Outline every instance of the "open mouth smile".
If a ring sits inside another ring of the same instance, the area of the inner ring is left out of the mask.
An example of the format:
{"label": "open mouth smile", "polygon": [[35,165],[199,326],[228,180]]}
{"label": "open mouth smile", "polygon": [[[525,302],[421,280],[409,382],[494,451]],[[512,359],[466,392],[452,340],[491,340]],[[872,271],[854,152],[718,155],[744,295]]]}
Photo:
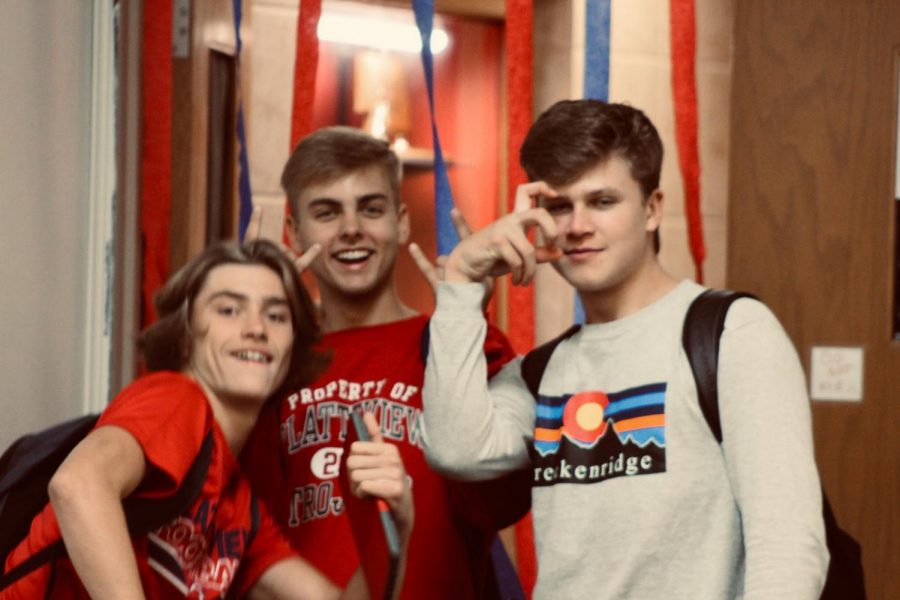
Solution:
{"label": "open mouth smile", "polygon": [[273,358],[268,354],[261,351],[251,350],[242,350],[240,351],[232,352],[231,355],[241,361],[262,364],[268,364],[272,362]]}
{"label": "open mouth smile", "polygon": [[365,261],[374,254],[374,250],[362,249],[352,249],[350,250],[345,250],[334,253],[332,256],[335,260],[345,264],[358,264]]}

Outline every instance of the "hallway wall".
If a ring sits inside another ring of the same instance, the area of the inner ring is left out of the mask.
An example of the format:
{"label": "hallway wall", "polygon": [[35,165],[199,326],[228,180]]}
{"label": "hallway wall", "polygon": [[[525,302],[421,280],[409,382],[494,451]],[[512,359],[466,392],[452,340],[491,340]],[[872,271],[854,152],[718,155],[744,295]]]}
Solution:
{"label": "hallway wall", "polygon": [[3,216],[0,238],[0,279],[4,287],[0,300],[0,396],[3,405],[0,421],[0,451],[23,433],[76,414],[80,409],[84,364],[85,265],[84,258],[87,246],[87,211],[91,46],[91,2],[13,0],[4,2],[0,15],[0,39],[4,40],[0,61],[0,176],[3,186],[0,204]]}

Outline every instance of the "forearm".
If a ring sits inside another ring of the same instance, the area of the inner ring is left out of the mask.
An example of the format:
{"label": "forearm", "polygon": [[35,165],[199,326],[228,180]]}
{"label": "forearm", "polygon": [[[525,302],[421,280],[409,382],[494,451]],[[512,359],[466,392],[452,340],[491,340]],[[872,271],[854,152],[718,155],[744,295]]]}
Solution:
{"label": "forearm", "polygon": [[494,477],[523,466],[527,461],[526,440],[533,426],[533,401],[525,388],[517,384],[518,360],[497,375],[489,388],[483,347],[486,324],[480,309],[481,298],[478,284],[444,284],[439,285],[437,307],[430,324],[430,341],[423,393],[425,428],[425,448],[429,461],[437,470],[467,479],[485,479]]}
{"label": "forearm", "polygon": [[814,460],[809,405],[802,368],[790,341],[774,318],[765,318],[761,321],[749,323],[723,337],[719,375],[723,433],[723,448],[734,492],[741,511],[746,555],[745,598],[818,598],[827,568],[820,486]]}
{"label": "forearm", "polygon": [[249,592],[247,596],[253,600],[336,600],[343,597],[340,590],[320,572],[302,558],[295,556],[276,563],[263,574]]}
{"label": "forearm", "polygon": [[143,599],[144,597],[132,543],[128,532],[121,500],[115,492],[94,478],[76,478],[63,473],[53,478],[49,490],[50,497],[69,557],[78,575],[90,596],[96,600],[105,598],[116,599]]}

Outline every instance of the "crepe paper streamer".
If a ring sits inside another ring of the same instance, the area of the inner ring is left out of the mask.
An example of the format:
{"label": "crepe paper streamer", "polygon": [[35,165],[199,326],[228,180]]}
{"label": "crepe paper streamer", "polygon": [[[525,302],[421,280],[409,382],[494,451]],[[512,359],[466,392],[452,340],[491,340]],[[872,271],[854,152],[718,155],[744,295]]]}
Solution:
{"label": "crepe paper streamer", "polygon": [[670,0],[671,51],[672,57],[672,77],[675,119],[675,130],[679,161],[684,187],[685,212],[687,220],[690,252],[695,266],[695,275],[698,283],[703,283],[703,265],[706,255],[700,206],[700,165],[698,141],[698,119],[695,69],[696,49],[695,0]]}
{"label": "crepe paper streamer", "polygon": [[[507,174],[508,210],[513,211],[515,194],[518,186],[528,181],[519,164],[519,150],[532,121],[532,46],[533,8],[531,0],[506,0],[505,10],[506,18],[505,41],[507,51],[506,66],[508,117]],[[533,287],[509,286],[508,306],[516,309],[508,311],[508,326],[507,334],[516,352],[522,354],[534,346]]]}
{"label": "crepe paper streamer", "polygon": [[[585,53],[583,87],[584,97],[608,102],[609,96],[611,7],[611,0],[586,0],[585,13]],[[574,299],[573,322],[582,325],[585,321],[584,309],[580,296],[576,293]]]}
{"label": "crepe paper streamer", "polygon": [[140,225],[144,243],[142,290],[143,298],[142,323],[144,327],[155,321],[153,297],[156,290],[161,288],[167,278],[169,263],[169,232],[171,192],[172,86],[172,0],[145,0],[143,7],[142,70],[142,120],[140,204]]}
{"label": "crepe paper streamer", "polygon": [[239,176],[238,180],[239,198],[239,224],[238,239],[243,239],[251,216],[253,207],[250,180],[249,163],[247,153],[246,135],[242,105],[241,80],[241,56],[242,44],[240,30],[242,19],[242,0],[232,0],[236,47],[236,91],[237,101],[236,134],[239,156]]}
{"label": "crepe paper streamer", "polygon": [[290,146],[291,151],[301,139],[312,132],[314,98],[318,64],[319,44],[317,29],[321,13],[321,0],[301,0],[297,26],[295,60]]}
{"label": "crepe paper streamer", "polygon": [[433,55],[430,46],[434,17],[434,0],[413,0],[413,10],[422,41],[421,56],[429,102],[434,154],[436,241],[437,255],[448,255],[460,240],[450,217],[454,204],[445,161],[443,155],[435,116]]}
{"label": "crepe paper streamer", "polygon": [[[505,30],[508,116],[508,139],[507,154],[508,210],[513,210],[516,187],[528,180],[519,163],[519,150],[532,121],[533,17],[532,0],[505,0],[506,26]],[[522,354],[534,347],[534,296],[532,287],[510,286],[508,296],[508,320],[507,335],[517,353]],[[527,597],[531,598],[537,571],[531,515],[529,514],[516,525],[517,561],[521,583]]]}
{"label": "crepe paper streamer", "polygon": [[[295,148],[298,142],[312,131],[314,99],[318,65],[319,43],[317,30],[321,12],[321,0],[300,0],[296,36],[294,75],[294,81],[291,116],[290,153]],[[291,239],[286,225],[282,235],[282,243],[290,247]],[[291,213],[290,203],[285,200],[285,216],[289,217]]]}
{"label": "crepe paper streamer", "polygon": [[610,0],[586,0],[585,21],[585,52],[583,90],[585,98],[589,98],[608,101],[609,95],[610,49],[610,23],[611,5]]}

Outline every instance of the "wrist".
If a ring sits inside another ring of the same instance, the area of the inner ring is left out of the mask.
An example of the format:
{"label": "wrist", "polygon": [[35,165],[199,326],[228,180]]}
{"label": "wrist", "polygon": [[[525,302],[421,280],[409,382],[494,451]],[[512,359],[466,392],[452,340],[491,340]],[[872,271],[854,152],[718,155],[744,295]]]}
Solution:
{"label": "wrist", "polygon": [[448,257],[444,266],[443,277],[443,281],[454,283],[472,283],[480,280],[470,276],[465,268],[464,261],[461,260],[456,252],[452,252]]}

